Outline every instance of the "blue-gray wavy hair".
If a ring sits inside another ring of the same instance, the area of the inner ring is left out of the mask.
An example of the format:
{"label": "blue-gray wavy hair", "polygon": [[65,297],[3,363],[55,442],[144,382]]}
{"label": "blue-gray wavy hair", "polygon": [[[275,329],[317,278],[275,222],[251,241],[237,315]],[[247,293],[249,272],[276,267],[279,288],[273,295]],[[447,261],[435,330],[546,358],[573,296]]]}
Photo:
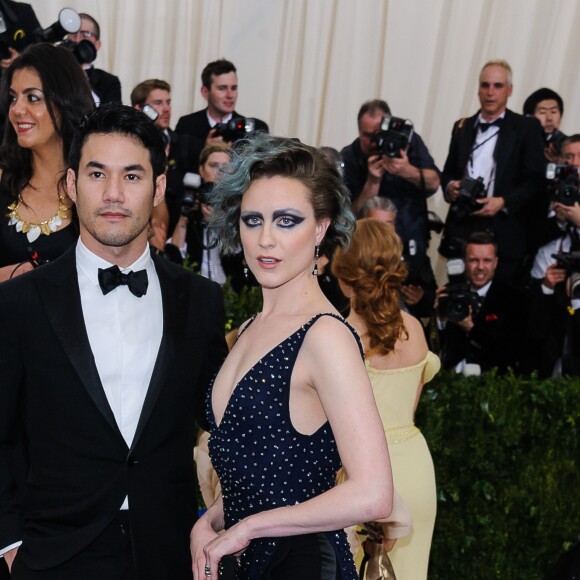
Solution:
{"label": "blue-gray wavy hair", "polygon": [[240,251],[240,212],[242,196],[254,181],[264,178],[281,177],[296,179],[309,190],[316,221],[329,217],[331,223],[326,233],[325,242],[347,248],[355,225],[355,218],[351,206],[349,192],[337,170],[316,148],[308,146],[294,139],[278,137],[262,133],[258,133],[237,143],[233,153],[232,161],[222,171],[219,182],[212,192],[212,202],[213,208],[210,226],[217,235],[222,252],[231,254]]}

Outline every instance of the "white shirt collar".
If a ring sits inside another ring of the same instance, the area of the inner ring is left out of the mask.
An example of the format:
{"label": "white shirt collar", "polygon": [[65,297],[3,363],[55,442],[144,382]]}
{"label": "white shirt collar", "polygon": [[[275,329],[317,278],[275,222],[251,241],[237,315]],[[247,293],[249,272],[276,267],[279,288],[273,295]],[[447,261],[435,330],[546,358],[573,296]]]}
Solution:
{"label": "white shirt collar", "polygon": [[490,120],[487,120],[483,119],[481,112],[478,115],[476,122],[476,126],[477,126],[481,123],[491,123],[497,120],[498,119],[502,119],[505,117],[506,111],[504,110],[501,114],[494,118]]}
{"label": "white shirt collar", "polygon": [[[218,121],[213,118],[209,113],[209,109],[207,109],[206,112],[207,117],[209,124],[211,128],[215,127],[216,124],[218,124]],[[224,123],[232,119],[233,115],[229,114],[221,121],[219,122]]]}
{"label": "white shirt collar", "polygon": [[[98,277],[98,272],[99,268],[104,269],[114,265],[97,255],[87,248],[79,238],[76,249],[76,256],[77,268],[81,270],[85,275],[95,286],[99,284]],[[143,269],[148,269],[153,266],[149,244],[147,244],[143,254],[134,262],[130,265],[124,268],[119,269],[124,273],[131,271],[135,271]]]}
{"label": "white shirt collar", "polygon": [[492,283],[492,280],[489,281],[489,282],[482,287],[480,288],[476,291],[479,296],[484,297],[485,297],[488,292],[490,287]]}

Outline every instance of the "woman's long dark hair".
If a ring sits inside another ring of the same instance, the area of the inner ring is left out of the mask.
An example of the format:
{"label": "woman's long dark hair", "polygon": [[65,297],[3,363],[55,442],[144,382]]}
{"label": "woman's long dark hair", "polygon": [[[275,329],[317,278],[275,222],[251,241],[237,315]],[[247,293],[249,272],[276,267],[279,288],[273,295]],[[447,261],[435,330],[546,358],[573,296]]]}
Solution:
{"label": "woman's long dark hair", "polygon": [[10,89],[15,71],[26,69],[33,69],[40,78],[47,108],[56,131],[62,142],[62,156],[66,162],[72,138],[78,127],[82,118],[93,110],[94,102],[88,80],[80,65],[70,50],[63,47],[42,43],[29,46],[10,66],[3,75],[0,91],[0,106],[6,118],[3,141],[0,150],[0,167],[2,174],[0,185],[3,193],[7,193],[16,199],[22,190],[29,185],[32,174],[32,152],[19,146],[16,133],[8,118],[8,113],[11,101]]}

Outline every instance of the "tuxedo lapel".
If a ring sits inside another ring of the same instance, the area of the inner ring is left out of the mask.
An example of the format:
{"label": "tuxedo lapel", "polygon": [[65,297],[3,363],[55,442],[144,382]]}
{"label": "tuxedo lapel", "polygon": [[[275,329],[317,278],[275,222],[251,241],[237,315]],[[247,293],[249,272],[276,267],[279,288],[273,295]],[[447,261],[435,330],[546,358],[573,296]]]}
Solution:
{"label": "tuxedo lapel", "polygon": [[459,136],[458,147],[459,167],[465,168],[464,171],[464,176],[467,172],[467,167],[474,143],[475,139],[475,123],[478,115],[476,115],[464,120],[462,126],[458,127],[458,131],[462,132],[460,138]]}
{"label": "tuxedo lapel", "polygon": [[39,293],[43,299],[47,314],[54,330],[78,375],[96,406],[114,430],[121,435],[101,382],[90,345],[83,316],[76,266],[75,246],[62,256],[54,265],[46,266],[46,276],[38,279]]}
{"label": "tuxedo lapel", "polygon": [[496,173],[494,191],[495,196],[502,188],[497,186],[502,182],[503,175],[508,163],[513,163],[512,154],[513,149],[516,142],[517,132],[513,122],[513,113],[507,109],[498,137],[494,153],[494,159],[496,162]]}
{"label": "tuxedo lapel", "polygon": [[131,447],[133,450],[152,412],[158,397],[167,381],[167,376],[170,365],[176,364],[175,357],[175,337],[184,335],[187,316],[187,306],[189,302],[190,291],[189,286],[189,276],[184,272],[177,276],[168,268],[166,263],[163,259],[153,255],[154,262],[159,279],[163,304],[163,334],[157,358],[154,367],[151,379]]}

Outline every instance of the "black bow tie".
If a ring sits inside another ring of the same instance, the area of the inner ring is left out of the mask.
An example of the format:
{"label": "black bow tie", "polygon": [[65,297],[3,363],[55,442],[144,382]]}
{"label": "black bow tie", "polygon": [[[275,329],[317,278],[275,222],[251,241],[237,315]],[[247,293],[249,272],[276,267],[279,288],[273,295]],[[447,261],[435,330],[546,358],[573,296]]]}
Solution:
{"label": "black bow tie", "polygon": [[484,122],[480,122],[478,125],[479,130],[483,132],[487,131],[488,127],[494,126],[501,127],[501,126],[503,119],[499,118],[489,123]]}
{"label": "black bow tie", "polygon": [[100,286],[104,295],[106,295],[120,285],[127,285],[131,293],[138,297],[140,297],[146,294],[148,285],[148,279],[146,270],[131,271],[126,274],[121,272],[117,265],[104,269],[98,269],[98,278]]}

